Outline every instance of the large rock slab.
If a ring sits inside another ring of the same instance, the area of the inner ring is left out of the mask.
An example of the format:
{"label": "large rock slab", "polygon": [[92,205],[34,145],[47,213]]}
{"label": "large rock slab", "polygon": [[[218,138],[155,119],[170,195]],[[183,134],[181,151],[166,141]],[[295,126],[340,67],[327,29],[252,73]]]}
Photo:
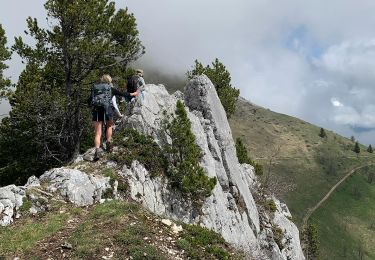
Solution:
{"label": "large rock slab", "polygon": [[104,192],[111,187],[109,183],[109,177],[96,176],[90,175],[78,170],[66,168],[56,168],[46,172],[40,177],[40,181],[46,185],[46,191],[53,193],[57,192],[66,200],[79,206],[84,206],[91,205],[101,199],[103,192]]}

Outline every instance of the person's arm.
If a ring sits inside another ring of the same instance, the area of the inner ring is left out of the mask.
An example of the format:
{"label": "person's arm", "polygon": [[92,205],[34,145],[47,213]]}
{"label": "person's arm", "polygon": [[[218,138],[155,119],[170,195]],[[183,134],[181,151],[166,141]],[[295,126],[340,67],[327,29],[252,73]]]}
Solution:
{"label": "person's arm", "polygon": [[114,110],[115,108],[115,112],[118,116],[122,117],[122,115],[120,111],[119,110],[116,99],[116,96],[113,96],[112,99],[112,103]]}
{"label": "person's arm", "polygon": [[123,96],[123,97],[127,96],[127,93],[125,92],[119,91],[118,89],[114,88],[112,88],[112,95],[115,96]]}

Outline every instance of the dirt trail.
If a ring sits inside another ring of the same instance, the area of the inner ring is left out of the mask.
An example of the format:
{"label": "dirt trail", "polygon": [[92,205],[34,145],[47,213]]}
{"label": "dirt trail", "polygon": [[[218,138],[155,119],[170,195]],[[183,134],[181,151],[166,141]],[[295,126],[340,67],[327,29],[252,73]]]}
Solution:
{"label": "dirt trail", "polygon": [[364,165],[360,166],[359,166],[353,169],[346,174],[340,181],[336,183],[324,197],[312,208],[310,208],[306,215],[303,219],[303,226],[305,226],[307,222],[313,213],[324,203],[337,188],[342,182],[343,182],[350,176],[358,170],[365,167],[372,165],[372,163]]}

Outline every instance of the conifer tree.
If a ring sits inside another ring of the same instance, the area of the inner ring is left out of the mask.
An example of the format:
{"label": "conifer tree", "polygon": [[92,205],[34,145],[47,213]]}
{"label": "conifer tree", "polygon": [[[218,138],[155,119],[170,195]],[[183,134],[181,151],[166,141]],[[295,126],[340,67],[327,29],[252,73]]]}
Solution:
{"label": "conifer tree", "polygon": [[5,30],[3,29],[1,23],[0,25],[0,98],[5,96],[7,92],[10,85],[10,81],[9,79],[4,77],[4,71],[9,67],[4,63],[11,58],[11,53],[8,48],[7,45],[7,39],[5,34]]}
{"label": "conifer tree", "polygon": [[360,152],[360,147],[358,141],[356,141],[355,144],[353,151],[356,153],[357,153],[358,156]]}
{"label": "conifer tree", "polygon": [[239,162],[239,163],[243,164],[244,163],[249,164],[253,164],[252,160],[248,157],[247,149],[243,143],[241,138],[237,138],[236,141],[236,149],[237,155]]}
{"label": "conifer tree", "polygon": [[320,128],[320,131],[319,136],[322,138],[326,138],[327,136],[325,131],[324,128]]}
{"label": "conifer tree", "polygon": [[318,235],[318,231],[315,225],[313,224],[308,224],[304,229],[303,234],[303,238],[305,245],[305,256],[309,259],[318,259],[319,257],[319,247],[320,245]]}
{"label": "conifer tree", "polygon": [[240,93],[239,89],[237,89],[231,85],[231,77],[229,72],[226,68],[223,63],[222,64],[217,57],[212,64],[205,67],[197,60],[195,60],[195,65],[192,70],[187,72],[187,75],[189,79],[193,78],[194,76],[199,75],[205,74],[212,82],[215,87],[221,102],[226,112],[228,119],[234,114],[236,107],[236,103],[238,99]]}
{"label": "conifer tree", "polygon": [[[13,50],[17,52],[26,63],[26,67],[20,78],[15,91],[8,89],[2,94],[8,96],[12,109],[9,118],[3,121],[0,131],[0,183],[3,174],[15,178],[20,175],[24,175],[19,184],[23,184],[24,178],[30,175],[40,175],[44,169],[68,162],[80,151],[82,141],[92,137],[92,133],[89,110],[86,103],[92,85],[102,73],[108,73],[115,78],[121,78],[125,76],[129,63],[137,59],[144,53],[144,48],[139,40],[136,19],[127,9],[116,10],[114,1],[106,0],[78,0],[74,1],[60,0],[47,0],[44,6],[47,12],[49,28],[40,27],[38,21],[30,17],[27,20],[27,35],[35,40],[35,44],[31,45],[26,44],[21,36],[16,38]],[[22,156],[15,151],[16,144],[20,147],[32,147],[21,151]],[[16,127],[20,134],[9,136],[8,131]],[[24,161],[30,162],[27,172],[23,167]],[[34,134],[26,137],[23,133]],[[37,167],[36,163],[45,167]]]}
{"label": "conifer tree", "polygon": [[194,199],[200,200],[205,197],[209,196],[216,184],[216,177],[209,178],[205,173],[203,168],[199,165],[199,161],[202,156],[201,150],[196,143],[195,135],[193,133],[191,129],[191,123],[188,117],[183,103],[179,100],[176,105],[176,109],[174,119],[169,123],[167,123],[166,130],[171,140],[171,144],[166,146],[166,152],[169,156],[170,165],[169,174],[172,186],[177,188]]}
{"label": "conifer tree", "polygon": [[370,144],[367,149],[367,152],[372,153],[373,153],[373,149],[371,145],[372,144]]}
{"label": "conifer tree", "polygon": [[243,164],[244,163],[252,165],[254,167],[256,175],[262,175],[263,173],[263,166],[258,163],[252,160],[248,155],[247,150],[241,138],[237,138],[236,141],[236,151],[239,162],[239,163]]}

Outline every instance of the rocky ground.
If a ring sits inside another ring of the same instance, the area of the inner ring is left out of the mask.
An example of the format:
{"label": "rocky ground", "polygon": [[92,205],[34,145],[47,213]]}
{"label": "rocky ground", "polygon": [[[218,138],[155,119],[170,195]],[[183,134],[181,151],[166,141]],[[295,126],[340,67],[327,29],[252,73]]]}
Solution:
{"label": "rocky ground", "polygon": [[[50,210],[43,214],[25,214],[21,220],[17,221],[10,227],[0,229],[2,231],[0,235],[1,240],[0,251],[1,259],[76,259],[80,258],[89,259],[186,259],[199,257],[199,259],[222,259],[237,258],[234,252],[224,241],[221,237],[214,233],[201,228],[197,229],[180,223],[177,224],[170,220],[160,218],[141,208],[139,204],[117,201],[107,201],[99,205],[75,208],[68,204],[57,204]],[[206,242],[198,241],[202,238],[206,239],[210,235],[214,241]]]}

